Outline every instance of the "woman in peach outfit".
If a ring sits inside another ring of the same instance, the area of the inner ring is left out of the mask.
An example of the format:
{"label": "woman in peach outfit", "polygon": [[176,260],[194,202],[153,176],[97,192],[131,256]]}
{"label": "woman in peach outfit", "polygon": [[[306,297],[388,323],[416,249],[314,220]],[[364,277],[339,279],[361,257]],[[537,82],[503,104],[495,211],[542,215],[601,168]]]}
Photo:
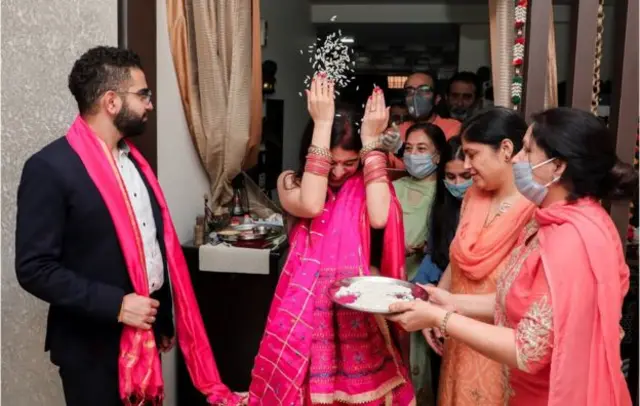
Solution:
{"label": "woman in peach outfit", "polygon": [[[438,286],[456,294],[486,294],[496,292],[496,283],[515,244],[518,236],[533,214],[534,205],[518,193],[514,183],[511,167],[511,159],[522,148],[522,140],[527,128],[526,122],[516,111],[503,108],[494,108],[480,113],[465,122],[461,130],[463,148],[465,155],[465,169],[469,170],[473,178],[473,185],[468,189],[462,204],[460,222],[450,249],[450,263]],[[485,357],[458,340],[448,340],[444,348],[438,396],[439,406],[502,405],[503,399],[502,370],[500,364]]]}
{"label": "woman in peach outfit", "polygon": [[409,331],[439,328],[444,336],[449,336],[505,366],[504,386],[508,396],[505,403],[512,406],[631,406],[631,398],[621,368],[620,346],[621,334],[620,322],[623,299],[629,289],[629,269],[625,262],[620,237],[611,219],[598,200],[629,199],[637,193],[639,175],[631,166],[617,159],[613,137],[604,124],[589,112],[558,107],[536,115],[524,141],[524,148],[515,158],[513,164],[514,179],[519,192],[537,206],[533,220],[523,230],[507,266],[498,283],[497,294],[459,295],[429,286],[430,302],[416,301],[391,305],[389,310],[402,313],[392,319]]}

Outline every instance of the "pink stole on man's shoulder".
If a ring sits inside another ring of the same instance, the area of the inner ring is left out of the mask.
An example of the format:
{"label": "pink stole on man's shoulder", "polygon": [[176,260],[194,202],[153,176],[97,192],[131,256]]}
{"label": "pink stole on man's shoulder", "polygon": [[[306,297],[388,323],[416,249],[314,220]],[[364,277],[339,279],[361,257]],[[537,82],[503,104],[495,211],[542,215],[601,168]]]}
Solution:
{"label": "pink stole on man's shoulder", "polygon": [[[175,312],[177,340],[195,387],[206,396],[210,404],[224,403],[230,405],[238,404],[240,398],[221,383],[190,280],[188,268],[160,186],[148,163],[131,143],[127,143],[131,151],[131,156],[148,182],[161,209],[168,270],[172,289]],[[144,253],[140,232],[126,189],[110,150],[96,135],[82,118],[78,116],[69,130],[66,137],[73,150],[78,154],[92,180],[99,191],[111,216],[135,293],[142,296],[149,296]],[[155,405],[161,404],[164,394],[161,366],[153,331],[134,328],[125,325],[121,336],[119,366],[120,397],[125,404],[143,404],[148,401]]]}
{"label": "pink stole on man's shoulder", "polygon": [[[557,204],[536,211],[535,217],[541,227],[538,233],[542,263],[550,289],[553,312],[554,341],[552,354],[548,406],[582,405],[587,406],[631,406],[631,398],[621,370],[620,341],[620,323],[623,299],[629,289],[629,270],[622,251],[619,236],[612,221],[602,207],[592,199],[582,199],[572,204]],[[581,292],[592,291],[595,285],[595,298],[581,298]],[[566,252],[565,246],[583,246],[579,251]],[[585,322],[589,333],[585,334]]]}

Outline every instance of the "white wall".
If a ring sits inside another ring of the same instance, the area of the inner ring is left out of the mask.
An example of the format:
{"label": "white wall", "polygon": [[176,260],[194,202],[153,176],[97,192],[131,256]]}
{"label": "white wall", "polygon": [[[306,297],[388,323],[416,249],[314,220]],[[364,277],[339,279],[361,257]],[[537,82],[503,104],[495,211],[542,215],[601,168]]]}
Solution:
{"label": "white wall", "polygon": [[[459,64],[460,70],[476,71],[479,66],[490,66],[488,12],[488,6],[480,5],[412,4],[382,5],[334,5],[323,4],[312,6],[312,22],[317,23],[327,23],[334,14],[338,22],[345,23],[455,23],[460,24]],[[554,21],[556,40],[556,57],[559,82],[566,80],[570,66],[570,24],[571,12],[569,5],[554,6]],[[613,40],[613,7],[605,6],[603,58],[602,56],[601,79],[610,79],[610,73],[612,69],[615,46]]]}
{"label": "white wall", "polygon": [[470,71],[474,72],[481,66],[491,66],[489,36],[489,24],[475,24],[460,24],[459,53],[458,67],[459,71]]}
{"label": "white wall", "polygon": [[184,242],[192,239],[196,216],[204,213],[203,197],[209,190],[209,183],[205,172],[200,163],[199,158],[189,134],[180,95],[169,43],[166,4],[166,0],[156,0],[157,24],[157,97],[156,104],[158,151],[158,177],[166,198],[180,240]]}
{"label": "white wall", "polygon": [[[283,164],[283,168],[296,168],[299,146],[302,133],[309,117],[307,112],[305,99],[299,97],[299,92],[303,92],[305,75],[310,74],[311,70],[306,52],[308,45],[315,43],[316,31],[311,21],[310,8],[308,0],[261,0],[261,18],[267,21],[268,25],[267,36],[267,45],[262,50],[263,61],[270,59],[278,63],[276,93],[269,97],[284,100]],[[301,49],[305,51],[305,56],[299,54]]]}
{"label": "white wall", "polygon": [[[157,95],[155,103],[157,121],[158,177],[167,201],[178,236],[182,243],[192,239],[196,216],[203,213],[203,196],[208,190],[208,181],[205,173],[200,164],[199,158],[189,134],[178,88],[177,79],[170,50],[165,0],[156,0],[157,34],[156,38],[157,56]],[[176,383],[176,348],[163,357],[163,374],[165,385],[165,397],[164,406],[177,406]]]}

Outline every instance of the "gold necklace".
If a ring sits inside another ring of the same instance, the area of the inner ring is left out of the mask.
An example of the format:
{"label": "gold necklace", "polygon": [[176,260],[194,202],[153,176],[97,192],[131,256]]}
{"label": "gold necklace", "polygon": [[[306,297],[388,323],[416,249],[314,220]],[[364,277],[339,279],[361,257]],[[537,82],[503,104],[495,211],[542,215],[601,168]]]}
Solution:
{"label": "gold necklace", "polygon": [[485,220],[484,228],[488,227],[500,216],[504,213],[510,208],[512,207],[512,203],[511,201],[513,197],[511,196],[510,196],[506,198],[499,204],[496,214],[489,220],[489,216],[491,215],[491,210],[487,213],[487,217]]}

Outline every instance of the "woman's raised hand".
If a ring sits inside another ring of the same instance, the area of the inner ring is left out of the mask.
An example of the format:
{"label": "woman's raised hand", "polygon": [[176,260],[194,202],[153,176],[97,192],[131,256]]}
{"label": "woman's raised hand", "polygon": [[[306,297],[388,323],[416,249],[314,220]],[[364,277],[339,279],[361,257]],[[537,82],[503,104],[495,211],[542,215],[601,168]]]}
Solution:
{"label": "woman's raised hand", "polygon": [[365,106],[364,116],[361,128],[361,136],[363,145],[366,145],[376,141],[387,127],[389,118],[389,109],[386,105],[383,90],[376,86],[374,89]]}
{"label": "woman's raised hand", "polygon": [[307,97],[307,106],[309,113],[315,124],[325,123],[332,124],[333,122],[335,111],[334,81],[327,77],[326,73],[320,72],[312,79],[310,89],[305,90]]}

